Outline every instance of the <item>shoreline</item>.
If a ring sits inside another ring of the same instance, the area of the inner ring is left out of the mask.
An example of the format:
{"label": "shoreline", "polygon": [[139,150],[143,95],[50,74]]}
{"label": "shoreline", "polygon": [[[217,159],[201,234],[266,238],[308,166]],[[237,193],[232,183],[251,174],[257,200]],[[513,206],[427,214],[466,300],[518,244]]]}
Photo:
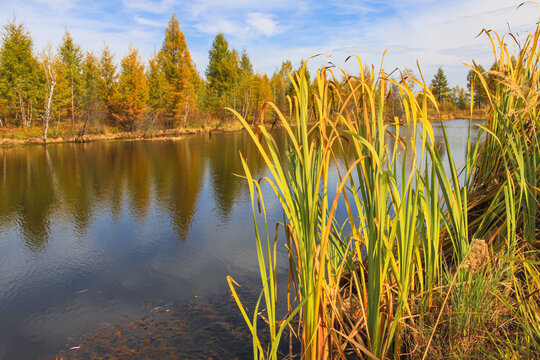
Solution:
{"label": "shoreline", "polygon": [[[127,131],[101,134],[85,134],[82,141],[77,135],[73,134],[53,137],[49,137],[45,143],[41,136],[29,136],[24,138],[2,137],[0,134],[0,148],[22,147],[32,145],[60,144],[65,143],[84,143],[100,141],[129,140],[129,141],[152,140],[177,140],[189,135],[204,133],[221,132],[231,132],[240,131],[243,129],[240,122],[235,122],[217,126],[207,126],[188,128],[178,128],[162,130],[143,131],[139,130],[131,132]],[[436,122],[440,121],[444,122],[465,118],[453,113],[454,117],[442,116],[440,120],[433,120],[430,122]],[[480,120],[481,116],[473,116],[470,120]],[[280,125],[273,125],[269,122],[264,125],[271,127]]]}
{"label": "shoreline", "polygon": [[75,135],[69,135],[63,136],[49,137],[45,143],[42,137],[15,138],[5,137],[0,137],[0,148],[20,147],[34,145],[62,144],[63,143],[84,143],[100,141],[129,140],[129,141],[150,140],[173,140],[180,139],[188,135],[193,135],[202,133],[223,132],[230,132],[241,131],[242,128],[240,124],[233,123],[225,126],[219,127],[180,128],[163,130],[124,132],[101,134],[85,134],[82,141]]}

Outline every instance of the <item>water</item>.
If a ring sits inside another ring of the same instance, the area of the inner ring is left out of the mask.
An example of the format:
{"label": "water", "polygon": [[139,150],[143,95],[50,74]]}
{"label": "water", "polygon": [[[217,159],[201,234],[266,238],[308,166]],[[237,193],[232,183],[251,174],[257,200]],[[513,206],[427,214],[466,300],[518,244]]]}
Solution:
{"label": "water", "polygon": [[[242,358],[251,352],[251,341],[243,322],[230,298],[225,277],[231,275],[242,284],[247,297],[250,288],[259,289],[259,279],[252,227],[251,203],[244,180],[234,175],[243,173],[237,152],[243,153],[257,178],[267,171],[246,133],[234,133],[193,135],[180,140],[122,141],[21,147],[0,150],[0,359],[45,359],[83,343],[82,337],[98,338],[113,329],[106,338],[118,337],[117,341],[106,346],[126,345],[124,338],[138,339],[149,335],[134,328],[139,318],[159,319],[161,308],[175,318],[160,321],[178,321],[158,329],[169,339],[160,344],[189,348],[198,358],[197,346],[229,358],[233,353]],[[453,152],[456,159],[464,159],[467,130],[467,122],[447,122]],[[278,203],[269,194],[265,197],[270,223],[282,220]],[[284,287],[286,279],[286,251],[280,246],[278,272]],[[171,328],[179,327],[178,323],[184,324],[184,333],[176,334]],[[209,345],[203,341],[209,336],[222,339]],[[278,142],[283,146],[284,134],[278,133]],[[203,303],[212,310],[199,312]]]}

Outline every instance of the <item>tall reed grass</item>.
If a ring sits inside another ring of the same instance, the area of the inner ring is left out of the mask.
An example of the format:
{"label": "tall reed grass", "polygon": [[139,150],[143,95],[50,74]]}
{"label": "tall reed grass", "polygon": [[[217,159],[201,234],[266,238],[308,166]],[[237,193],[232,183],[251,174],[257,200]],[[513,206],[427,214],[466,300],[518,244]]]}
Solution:
{"label": "tall reed grass", "polygon": [[[483,142],[469,141],[464,168],[458,168],[454,161],[443,124],[444,144],[437,144],[428,114],[428,108],[438,109],[438,103],[422,77],[396,80],[388,76],[383,68],[366,67],[358,57],[348,59],[358,63],[359,75],[353,76],[334,66],[318,70],[313,88],[306,80],[306,65],[289,77],[295,92],[289,99],[290,115],[286,116],[270,103],[287,134],[287,147],[279,148],[263,121],[255,128],[232,109],[256,145],[269,170],[269,176],[256,180],[242,157],[245,173],[251,195],[256,244],[263,290],[251,317],[236,294],[234,279],[228,278],[232,293],[253,335],[254,359],[276,359],[283,332],[287,327],[299,337],[302,359],[360,358],[381,359],[393,358],[484,357],[533,357],[540,354],[540,285],[538,250],[540,147],[537,134],[539,122],[539,73],[538,67],[540,27],[519,47],[516,57],[510,55],[506,37],[486,32],[493,45],[497,68],[489,72],[494,83],[488,83],[475,63],[471,67],[480,78],[490,101],[489,115],[480,130]],[[278,294],[276,282],[276,238],[267,222],[260,181],[267,181],[283,210],[290,271],[289,294]],[[392,84],[400,92],[404,118],[387,119],[386,100]],[[267,310],[263,321],[269,329],[270,341],[266,344],[259,338],[260,306]],[[278,295],[294,301],[284,319],[277,318]],[[340,181],[331,184],[328,172],[333,168],[337,169]],[[346,209],[346,220],[336,218],[338,203]],[[264,221],[263,233],[259,232],[259,221]],[[341,157],[341,153],[352,153],[351,157]]]}

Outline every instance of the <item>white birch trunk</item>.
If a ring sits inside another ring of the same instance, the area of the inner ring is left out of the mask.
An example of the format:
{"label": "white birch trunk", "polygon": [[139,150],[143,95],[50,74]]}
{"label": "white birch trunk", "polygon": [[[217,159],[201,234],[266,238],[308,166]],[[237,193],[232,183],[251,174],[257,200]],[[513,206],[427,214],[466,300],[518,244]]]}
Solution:
{"label": "white birch trunk", "polygon": [[47,50],[42,53],[44,71],[46,76],[47,84],[47,95],[46,102],[44,108],[45,111],[43,117],[44,125],[44,129],[43,140],[46,144],[48,130],[52,115],[51,107],[54,93],[54,88],[56,84],[56,75],[53,68],[54,55],[52,53],[52,47],[53,46],[49,45]]}

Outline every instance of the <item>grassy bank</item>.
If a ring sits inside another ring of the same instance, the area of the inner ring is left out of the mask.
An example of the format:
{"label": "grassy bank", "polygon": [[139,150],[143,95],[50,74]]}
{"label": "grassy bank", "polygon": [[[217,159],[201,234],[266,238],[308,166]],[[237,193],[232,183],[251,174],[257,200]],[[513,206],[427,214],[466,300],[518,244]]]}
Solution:
{"label": "grassy bank", "polygon": [[[254,129],[236,112],[269,168],[269,175],[263,179],[255,179],[243,158],[245,174],[250,189],[262,288],[258,304],[248,311],[243,307],[232,278],[228,278],[231,291],[252,334],[254,359],[275,359],[283,330],[288,326],[302,343],[301,359],[438,359],[442,358],[535,359],[540,357],[540,254],[539,250],[540,198],[540,143],[537,133],[540,123],[539,59],[540,55],[540,27],[519,46],[519,53],[512,54],[507,43],[512,43],[513,37],[487,33],[493,45],[496,66],[491,71],[496,84],[481,83],[490,104],[480,131],[486,141],[473,144],[469,140],[464,168],[457,168],[447,138],[444,145],[436,144],[430,120],[433,110],[442,118],[438,103],[425,82],[414,78],[415,92],[406,81],[398,82],[387,77],[383,68],[365,68],[359,58],[349,59],[358,63],[358,77],[343,73],[348,80],[346,90],[336,87],[335,68],[324,68],[317,72],[315,93],[310,96],[304,68],[291,76],[295,94],[289,99],[292,113],[288,118],[270,103],[288,134],[288,147],[281,150],[265,127]],[[284,221],[277,226],[285,230],[289,255],[289,294],[276,294],[275,225],[267,223],[264,201],[260,187],[262,181],[268,182],[282,208]],[[391,131],[385,118],[387,89],[392,84],[399,87],[405,116]],[[284,317],[276,312],[278,298],[284,296],[290,301],[289,311]],[[268,327],[271,341],[264,343],[258,339],[260,326]],[[330,167],[339,169],[338,184],[329,183]],[[339,203],[348,215],[344,221],[334,217]],[[339,153],[354,153],[352,158],[338,161]],[[310,109],[314,109],[314,126],[308,124]],[[473,65],[471,69],[483,80],[481,69]],[[473,105],[465,118],[475,118]]]}

